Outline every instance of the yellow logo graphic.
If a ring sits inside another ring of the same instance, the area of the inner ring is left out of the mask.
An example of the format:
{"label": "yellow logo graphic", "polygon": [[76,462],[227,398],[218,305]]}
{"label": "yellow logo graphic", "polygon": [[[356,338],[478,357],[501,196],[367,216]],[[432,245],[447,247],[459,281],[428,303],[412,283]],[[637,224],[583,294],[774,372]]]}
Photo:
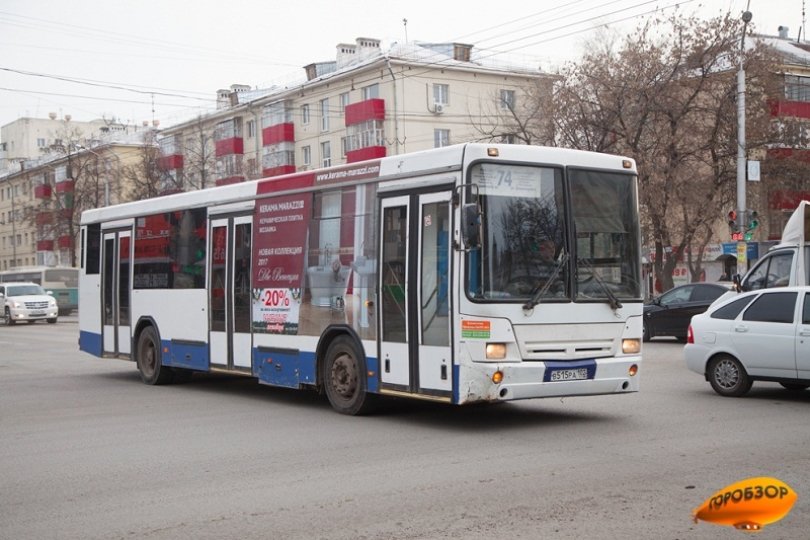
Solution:
{"label": "yellow logo graphic", "polygon": [[797,499],[795,491],[780,480],[769,477],[754,477],[737,482],[719,490],[692,512],[696,523],[701,520],[721,525],[733,526],[738,529],[749,531],[757,531],[767,525],[778,521],[786,516]]}

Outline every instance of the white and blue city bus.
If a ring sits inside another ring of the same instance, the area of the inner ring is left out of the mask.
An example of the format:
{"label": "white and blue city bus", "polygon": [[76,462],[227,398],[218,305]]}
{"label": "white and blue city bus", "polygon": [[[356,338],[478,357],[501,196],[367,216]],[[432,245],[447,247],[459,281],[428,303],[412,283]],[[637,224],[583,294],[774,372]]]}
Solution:
{"label": "white and blue city bus", "polygon": [[641,260],[636,167],[632,159],[599,153],[521,145],[464,144],[90,210],[82,213],[82,261],[80,275],[80,349],[94,355],[134,361],[145,384],[160,384],[186,378],[194,372],[231,372],[253,377],[265,385],[323,390],[336,411],[352,415],[367,411],[378,394],[462,404],[557,396],[623,394],[638,391],[642,328]]}

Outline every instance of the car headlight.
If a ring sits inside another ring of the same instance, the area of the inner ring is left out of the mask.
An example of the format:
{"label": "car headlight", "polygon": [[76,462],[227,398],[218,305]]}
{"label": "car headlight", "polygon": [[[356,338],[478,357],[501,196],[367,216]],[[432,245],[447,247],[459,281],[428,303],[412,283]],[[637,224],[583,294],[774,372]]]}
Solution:
{"label": "car headlight", "polygon": [[16,310],[17,309],[21,307],[22,307],[22,303],[17,301],[13,301],[12,304],[12,308],[13,306]]}
{"label": "car headlight", "polygon": [[49,307],[55,307],[56,305],[56,301],[54,300],[50,300],[49,303]]}

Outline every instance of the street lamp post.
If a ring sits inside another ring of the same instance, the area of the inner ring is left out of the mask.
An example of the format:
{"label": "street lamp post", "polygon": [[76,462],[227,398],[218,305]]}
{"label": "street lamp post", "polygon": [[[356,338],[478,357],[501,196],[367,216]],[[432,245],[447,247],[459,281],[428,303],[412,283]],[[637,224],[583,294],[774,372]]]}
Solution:
{"label": "street lamp post", "polygon": [[[737,166],[737,230],[743,234],[747,225],[746,219],[746,151],[745,116],[745,99],[746,87],[744,66],[745,46],[745,36],[748,24],[752,19],[752,13],[747,9],[751,5],[749,0],[746,11],[742,13],[743,29],[741,40],[739,67],[737,74],[737,115],[738,131]],[[738,273],[743,274],[747,266],[747,243],[739,242],[738,247]]]}

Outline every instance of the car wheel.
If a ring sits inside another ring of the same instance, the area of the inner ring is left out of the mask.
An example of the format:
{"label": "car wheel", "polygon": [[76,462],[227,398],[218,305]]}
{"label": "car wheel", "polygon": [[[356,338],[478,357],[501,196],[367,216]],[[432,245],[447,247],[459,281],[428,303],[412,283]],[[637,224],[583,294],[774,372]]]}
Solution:
{"label": "car wheel", "polygon": [[57,322],[57,318],[49,318],[48,320],[47,318],[47,323],[51,324],[55,324]]}
{"label": "car wheel", "polygon": [[4,323],[7,327],[8,326],[15,324],[16,320],[15,322],[12,317],[10,312],[10,308],[6,307],[4,313]]}
{"label": "car wheel", "polygon": [[736,358],[726,355],[722,355],[711,360],[708,366],[707,373],[707,377],[712,387],[718,394],[728,397],[738,397],[747,393],[750,389],[753,382],[741,364]]}
{"label": "car wheel", "polygon": [[139,336],[137,343],[136,358],[138,370],[144,383],[151,385],[158,385],[170,383],[173,377],[173,373],[171,368],[163,366],[160,357],[160,348],[157,333],[153,327],[149,326],[144,329]]}
{"label": "car wheel", "polygon": [[781,382],[779,384],[788,390],[795,391],[801,391],[805,390],[810,387],[810,385],[803,384],[799,383],[789,383]]}
{"label": "car wheel", "polygon": [[643,341],[645,342],[649,342],[651,338],[651,333],[649,329],[649,327],[646,321],[644,321],[643,326]]}
{"label": "car wheel", "polygon": [[346,336],[340,336],[331,343],[327,352],[323,373],[323,380],[326,393],[332,407],[341,414],[357,415],[369,412],[373,404],[373,396],[366,392],[366,373],[364,357],[358,349],[353,340]]}

